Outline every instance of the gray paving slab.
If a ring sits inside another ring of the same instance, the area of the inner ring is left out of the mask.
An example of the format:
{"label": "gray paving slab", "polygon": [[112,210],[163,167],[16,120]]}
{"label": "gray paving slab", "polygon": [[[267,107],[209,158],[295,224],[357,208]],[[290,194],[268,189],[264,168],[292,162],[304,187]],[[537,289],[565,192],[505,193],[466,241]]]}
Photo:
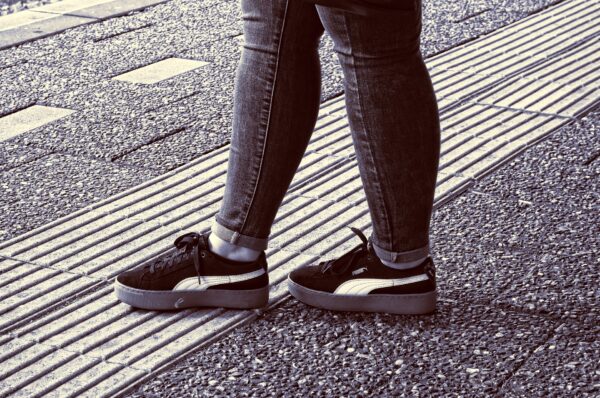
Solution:
{"label": "gray paving slab", "polygon": [[97,78],[80,74],[68,76],[55,69],[29,62],[21,66],[17,65],[6,69],[0,69],[0,77],[3,83],[3,87],[6,91],[0,101],[0,110],[2,115],[9,114],[36,104],[80,110],[84,102],[70,103],[74,106],[61,106],[59,102],[52,100],[57,95],[62,96],[63,92],[69,98],[74,87],[79,85],[89,86],[97,83]]}
{"label": "gray paving slab", "polygon": [[[97,41],[102,41],[106,39],[119,36],[129,31],[139,29],[152,23],[152,19],[144,12],[106,20],[93,24],[71,29],[58,35],[23,44],[17,47],[2,50],[4,56],[0,61],[0,67],[5,67],[23,62],[40,63],[47,66],[53,66],[70,63],[68,55],[74,48],[82,49]],[[37,56],[42,57],[38,60]]]}
{"label": "gray paving slab", "polygon": [[[4,231],[3,239],[10,238],[39,225],[45,224],[49,220],[65,215],[118,191],[139,184],[140,178],[147,179],[155,175],[152,171],[119,166],[106,162],[67,155],[51,154],[1,173],[0,180],[0,208],[3,213],[12,214],[0,223],[0,230]],[[75,190],[65,188],[69,186],[78,188]]]}
{"label": "gray paving slab", "polygon": [[[535,256],[535,261],[530,263],[521,279],[514,280],[510,287],[494,299],[494,304],[504,306],[518,307],[528,311],[572,320],[582,324],[594,325],[599,323],[600,315],[598,310],[600,303],[600,291],[598,290],[597,271],[599,263],[596,255],[582,247],[586,254],[575,256],[556,255],[551,252]],[[521,258],[515,257],[515,261]]]}
{"label": "gray paving slab", "polygon": [[3,143],[0,147],[0,172],[4,171],[35,160],[40,158],[50,153],[50,150],[41,148],[31,147],[9,143]]}
{"label": "gray paving slab", "polygon": [[8,26],[0,31],[0,49],[14,47],[30,41],[58,34],[68,29],[96,22],[105,18],[117,17],[163,3],[170,0],[135,0],[124,2],[120,1],[100,2],[90,2],[89,6],[85,4],[75,5],[71,3],[51,4],[32,10],[28,10],[4,17]]}
{"label": "gray paving slab", "polygon": [[[176,114],[164,116],[169,119],[165,123],[158,121],[152,114],[137,118],[135,114],[128,116],[111,115],[113,117],[102,117],[87,111],[76,114],[47,126],[32,130],[25,135],[14,138],[9,144],[40,148],[75,156],[80,156],[109,161],[170,135],[185,125],[186,120],[179,120]],[[150,164],[138,165],[150,169],[154,169]]]}
{"label": "gray paving slab", "polygon": [[[493,304],[519,308],[523,310],[586,323],[598,322],[599,317],[600,293],[597,289],[598,252],[600,248],[598,229],[594,222],[595,212],[569,212],[555,207],[525,204],[517,200],[502,199],[475,191],[476,187],[435,212],[431,236],[433,252],[439,253],[438,263],[441,291],[450,291],[458,295],[468,295]],[[464,290],[465,286],[473,288],[474,292]]]}
{"label": "gray paving slab", "polygon": [[[149,63],[160,54],[162,58],[179,51],[200,46],[207,42],[225,38],[240,30],[240,20],[236,3],[228,2],[221,2],[217,5],[209,6],[204,2],[188,2],[184,5],[175,6],[176,0],[153,8],[143,12],[104,21],[97,26],[83,27],[67,31],[54,39],[62,45],[51,52],[47,52],[46,57],[39,64],[56,66],[75,74],[87,71],[110,77],[138,66],[144,59]],[[168,12],[161,11],[166,7]]]}
{"label": "gray paving slab", "polygon": [[[596,326],[585,328],[569,325],[561,325],[553,336],[537,348],[531,356],[500,389],[499,394],[506,397],[592,397],[597,396],[600,389],[600,375],[597,368],[598,353],[600,349],[600,343],[597,337],[599,331]],[[552,368],[552,373],[546,370]]]}
{"label": "gray paving slab", "polygon": [[[459,248],[450,255],[444,254],[439,265],[442,288],[460,289],[463,284],[474,286],[497,305],[515,306],[522,309],[592,324],[598,321],[600,298],[597,286],[598,253],[600,249],[599,232],[595,220],[597,212],[597,171],[581,164],[590,155],[584,150],[592,148],[597,135],[598,116],[594,113],[581,122],[564,127],[545,141],[528,150],[501,169],[487,176],[466,193],[435,212],[432,230],[432,251],[442,252],[449,247]],[[455,271],[467,269],[466,275]]]}
{"label": "gray paving slab", "polygon": [[[478,183],[478,189],[508,199],[520,200],[537,204],[549,204],[565,209],[597,211],[600,201],[599,194],[600,190],[599,181],[600,165],[598,158],[597,140],[600,135],[600,110],[591,113],[580,121],[573,123],[551,135],[539,144],[539,150],[527,151],[510,165],[511,173],[496,173]],[[543,150],[544,156],[539,155]]]}
{"label": "gray paving slab", "polygon": [[[598,238],[593,234],[598,228],[594,225],[590,225],[594,213],[589,211],[578,211],[542,204],[535,205],[512,199],[503,199],[486,193],[480,194],[475,185],[468,197],[457,197],[450,207],[456,210],[463,205],[481,209],[478,213],[478,219],[463,218],[453,229],[453,233],[464,236],[468,235],[477,242],[501,248],[509,248],[521,250],[532,250],[536,248],[543,249],[551,246],[559,255],[574,255],[597,247],[599,243]],[[442,220],[449,216],[449,210],[439,209]],[[589,246],[583,251],[582,246]]]}
{"label": "gray paving slab", "polygon": [[154,169],[163,172],[171,170],[192,160],[205,153],[207,147],[217,148],[219,138],[219,134],[212,132],[207,132],[192,124],[181,127],[173,130],[162,138],[127,153],[115,160],[116,163],[129,164],[145,167],[147,164]]}
{"label": "gray paving slab", "polygon": [[555,322],[544,318],[475,305],[468,301],[458,300],[454,302],[442,302],[436,314],[430,317],[397,317],[385,315],[336,313],[314,309],[307,310],[304,305],[291,301],[267,314],[250,325],[236,330],[223,339],[199,351],[167,372],[157,376],[129,396],[138,397],[160,394],[210,396],[225,396],[234,391],[237,396],[254,396],[259,391],[266,396],[346,396],[355,394],[365,396],[437,396],[451,392],[463,396],[488,396],[525,361],[529,353],[545,340],[555,327]]}
{"label": "gray paving slab", "polygon": [[113,119],[120,115],[134,115],[138,117],[150,109],[156,109],[165,103],[160,97],[175,97],[188,95],[192,91],[192,87],[175,94],[169,87],[162,87],[132,84],[110,79],[111,77],[165,58],[169,54],[157,52],[149,58],[143,57],[130,57],[127,67],[123,69],[115,69],[113,73],[105,76],[82,70],[75,74],[68,71],[28,62],[26,67],[13,71],[16,67],[0,70],[0,76],[6,79],[7,95],[0,103],[3,113],[9,113],[25,107],[21,105],[33,102],[43,105],[55,106],[87,112],[95,111],[97,115],[94,119],[103,118]]}

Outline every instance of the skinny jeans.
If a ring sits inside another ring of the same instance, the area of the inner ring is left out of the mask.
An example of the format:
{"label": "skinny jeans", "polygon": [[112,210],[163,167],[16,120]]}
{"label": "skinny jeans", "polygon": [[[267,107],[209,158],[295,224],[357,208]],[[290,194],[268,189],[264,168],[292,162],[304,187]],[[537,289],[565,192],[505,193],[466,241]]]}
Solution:
{"label": "skinny jeans", "polygon": [[273,221],[302,159],[317,121],[321,94],[321,71],[318,47],[324,31],[331,37],[344,77],[345,105],[357,163],[373,227],[369,238],[378,258],[393,262],[411,262],[429,254],[429,231],[440,152],[440,128],[438,107],[431,80],[420,50],[421,20],[422,9],[421,0],[404,0],[405,6],[380,15],[364,16],[339,9],[296,0],[241,0],[244,42],[235,78],[232,132],[224,197],[211,229],[212,233],[230,243],[257,250],[266,250]]}

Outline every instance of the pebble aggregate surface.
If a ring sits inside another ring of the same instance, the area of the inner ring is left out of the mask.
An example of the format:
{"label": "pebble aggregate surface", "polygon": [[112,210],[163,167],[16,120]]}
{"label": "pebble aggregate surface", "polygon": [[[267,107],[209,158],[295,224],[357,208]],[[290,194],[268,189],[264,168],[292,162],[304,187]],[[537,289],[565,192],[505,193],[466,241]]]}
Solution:
{"label": "pebble aggregate surface", "polygon": [[[599,202],[576,201],[598,193],[599,160],[584,164],[598,137],[600,114],[599,110],[556,132],[436,211],[432,220],[431,245],[436,268],[440,301],[437,311],[432,316],[396,316],[380,314],[340,313],[311,308],[292,299],[218,341],[193,353],[131,393],[129,398],[193,396],[343,396],[580,397],[597,397],[600,386],[600,370],[598,366],[600,293],[597,274],[600,248],[600,228],[593,222]],[[545,186],[559,186],[561,179],[573,173],[589,177],[588,184],[578,184],[565,189],[560,199],[571,202],[568,208],[552,203],[553,194],[540,189]]]}
{"label": "pebble aggregate surface", "polygon": [[[173,0],[142,11],[71,29],[59,34],[0,51],[0,117],[35,104],[76,110],[69,116],[0,143],[0,170],[3,174],[0,192],[0,242],[52,221],[66,213],[54,209],[76,210],[92,203],[97,198],[104,198],[186,163],[192,159],[230,143],[235,72],[241,53],[242,20],[239,0]],[[558,2],[554,0],[498,0],[445,2],[438,0],[426,0],[423,11],[422,52],[428,57],[485,34]],[[201,68],[150,86],[116,81],[112,77],[169,57],[189,58],[209,62]],[[319,48],[322,73],[322,101],[343,94],[343,76],[329,36],[324,33]],[[72,173],[87,176],[79,185],[65,184],[60,176],[44,170],[46,158],[52,155],[65,156],[73,166]],[[62,190],[51,196],[43,193],[62,185]],[[33,202],[41,206],[37,211],[23,211],[34,207]],[[102,182],[106,178],[114,183]],[[107,177],[104,170],[111,170]]]}
{"label": "pebble aggregate surface", "polygon": [[[600,113],[598,108],[580,120],[567,125],[434,212],[430,243],[437,270],[440,300],[438,310],[432,316],[405,317],[377,314],[337,313],[310,308],[291,299],[212,344],[199,349],[130,393],[130,397],[233,396],[429,396],[591,397],[600,395],[600,381],[598,332],[600,296],[598,277],[600,238],[598,223],[600,162],[598,148]],[[35,104],[76,110],[70,116],[0,143],[0,241],[14,237],[161,174],[230,142],[234,78],[240,55],[241,14],[239,0],[175,0],[138,12],[81,27],[0,52],[0,117]],[[424,0],[422,50],[428,58],[561,1],[551,0],[462,0],[455,2]],[[136,85],[111,79],[115,76],[168,57],[199,59],[208,65],[151,86]],[[322,101],[343,94],[343,78],[330,38],[325,34],[321,42]]]}

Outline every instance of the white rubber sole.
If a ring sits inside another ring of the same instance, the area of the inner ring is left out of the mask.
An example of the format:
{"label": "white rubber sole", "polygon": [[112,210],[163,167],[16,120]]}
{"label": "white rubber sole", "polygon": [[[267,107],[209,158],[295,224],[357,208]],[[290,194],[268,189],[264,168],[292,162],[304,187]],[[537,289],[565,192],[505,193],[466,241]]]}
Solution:
{"label": "white rubber sole", "polygon": [[316,307],[329,310],[340,311],[367,312],[375,312],[412,315],[426,314],[434,312],[436,308],[437,298],[437,291],[433,291],[419,294],[383,294],[361,295],[345,295],[329,293],[310,289],[293,282],[288,276],[288,289],[291,295],[303,303]]}
{"label": "white rubber sole", "polygon": [[239,309],[252,309],[265,307],[268,303],[269,287],[250,290],[229,290],[221,289],[199,290],[157,291],[153,291],[138,289],[127,286],[115,281],[114,287],[115,293],[118,299],[123,302],[137,308],[152,310],[170,310],[197,307],[217,307]]}

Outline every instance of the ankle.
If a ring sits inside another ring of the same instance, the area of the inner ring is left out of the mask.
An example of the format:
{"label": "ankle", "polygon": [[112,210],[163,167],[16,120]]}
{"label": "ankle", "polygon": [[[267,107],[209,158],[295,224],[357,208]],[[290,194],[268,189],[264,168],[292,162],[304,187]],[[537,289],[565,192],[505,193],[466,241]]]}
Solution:
{"label": "ankle", "polygon": [[251,262],[257,260],[261,253],[261,251],[259,251],[244,247],[232,244],[220,238],[213,233],[210,233],[208,240],[209,250],[217,255],[234,261],[247,262]]}
{"label": "ankle", "polygon": [[421,258],[413,261],[407,262],[394,262],[382,260],[380,259],[381,262],[386,266],[395,269],[404,270],[414,268],[418,266],[423,263],[427,257],[428,256],[425,256]]}

